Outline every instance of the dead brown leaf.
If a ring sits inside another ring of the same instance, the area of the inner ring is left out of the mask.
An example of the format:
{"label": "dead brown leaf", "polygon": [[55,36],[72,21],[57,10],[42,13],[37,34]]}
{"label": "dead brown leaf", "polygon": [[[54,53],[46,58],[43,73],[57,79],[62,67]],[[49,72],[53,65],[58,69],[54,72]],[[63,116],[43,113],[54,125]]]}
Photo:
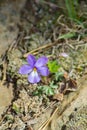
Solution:
{"label": "dead brown leaf", "polygon": [[72,88],[71,89],[73,88],[76,89],[77,88],[77,84],[76,80],[72,79],[69,79],[68,84],[68,88]]}
{"label": "dead brown leaf", "polygon": [[53,97],[53,99],[60,101],[64,100],[63,99],[63,93],[57,93],[59,94],[55,94]]}

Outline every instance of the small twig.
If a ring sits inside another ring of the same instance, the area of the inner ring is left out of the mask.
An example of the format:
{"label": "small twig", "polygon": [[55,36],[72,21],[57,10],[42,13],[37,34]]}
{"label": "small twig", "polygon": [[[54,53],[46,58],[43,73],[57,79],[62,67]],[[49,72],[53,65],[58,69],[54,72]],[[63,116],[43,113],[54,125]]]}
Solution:
{"label": "small twig", "polygon": [[3,62],[3,78],[0,83],[0,86],[2,86],[2,85],[6,79],[6,75],[7,63],[5,62]]}
{"label": "small twig", "polygon": [[13,48],[17,48],[16,47],[20,41],[21,42],[23,40],[24,32],[22,32],[19,37],[18,35],[17,38],[13,41],[8,50],[8,52],[12,51]]}
{"label": "small twig", "polygon": [[69,44],[68,40],[66,38],[66,45],[70,47],[69,48],[73,49],[74,50],[76,49],[72,46],[74,45]]}
{"label": "small twig", "polygon": [[57,20],[57,23],[64,27],[68,28],[68,26],[60,21],[64,16],[65,15],[60,15]]}
{"label": "small twig", "polygon": [[50,43],[43,46],[37,48],[23,55],[25,56],[23,57],[27,57],[28,55],[33,53],[35,54],[39,53],[36,51],[42,51],[40,50],[45,49],[46,51],[46,49],[51,47],[55,45],[60,43],[61,44],[58,38],[54,43]]}
{"label": "small twig", "polygon": [[65,10],[65,8],[57,5],[55,3],[44,1],[46,0],[40,1],[41,0],[36,0],[34,1],[38,4],[44,4],[49,6],[50,8],[55,9],[61,9]]}

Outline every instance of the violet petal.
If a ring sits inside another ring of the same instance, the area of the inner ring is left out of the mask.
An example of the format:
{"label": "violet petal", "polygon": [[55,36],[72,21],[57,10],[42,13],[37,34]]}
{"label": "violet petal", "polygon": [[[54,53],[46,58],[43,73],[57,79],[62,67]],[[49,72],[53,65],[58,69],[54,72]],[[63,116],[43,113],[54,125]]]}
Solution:
{"label": "violet petal", "polygon": [[36,69],[37,68],[41,67],[47,63],[48,62],[48,58],[44,56],[43,56],[37,60],[35,64]]}
{"label": "violet petal", "polygon": [[27,74],[31,72],[32,71],[32,67],[28,65],[22,65],[19,70],[19,73],[22,74]]}
{"label": "violet petal", "polygon": [[59,57],[60,56],[66,57],[65,58],[69,56],[68,54],[63,52],[64,53],[60,53]]}
{"label": "violet petal", "polygon": [[36,72],[38,71],[33,71],[29,74],[28,79],[28,81],[31,83],[38,83],[41,79],[38,73]]}
{"label": "violet petal", "polygon": [[40,68],[39,66],[38,71],[42,76],[48,76],[49,75],[49,71],[47,67],[45,66],[41,67]]}
{"label": "violet petal", "polygon": [[30,54],[29,56],[28,54],[27,61],[29,64],[29,65],[33,67],[36,62],[36,60],[34,56]]}

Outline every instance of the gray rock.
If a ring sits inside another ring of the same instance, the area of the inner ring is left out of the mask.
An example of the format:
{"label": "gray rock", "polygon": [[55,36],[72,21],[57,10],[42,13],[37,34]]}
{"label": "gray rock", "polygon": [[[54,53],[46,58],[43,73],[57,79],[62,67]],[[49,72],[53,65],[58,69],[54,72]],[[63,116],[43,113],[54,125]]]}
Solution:
{"label": "gray rock", "polygon": [[8,0],[10,1],[2,0],[4,1],[0,1],[0,56],[4,53],[10,44],[12,44],[12,43],[16,38],[18,34],[19,29],[18,29],[17,25],[20,21],[20,13],[22,9],[25,4],[26,0],[17,0],[19,1],[15,0],[16,1],[12,0]]}

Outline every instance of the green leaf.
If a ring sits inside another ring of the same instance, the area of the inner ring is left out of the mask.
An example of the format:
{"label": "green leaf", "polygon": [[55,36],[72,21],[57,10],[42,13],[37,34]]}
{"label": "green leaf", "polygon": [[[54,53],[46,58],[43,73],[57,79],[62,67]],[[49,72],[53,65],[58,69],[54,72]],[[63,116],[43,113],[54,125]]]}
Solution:
{"label": "green leaf", "polygon": [[59,87],[56,85],[54,85],[54,81],[53,80],[50,84],[50,87],[53,89],[55,89]]}
{"label": "green leaf", "polygon": [[48,67],[51,73],[56,73],[60,67],[60,65],[56,62],[58,61],[49,61],[48,63]]}
{"label": "green leaf", "polygon": [[42,95],[44,90],[43,91],[43,86],[39,86],[37,89],[37,91],[36,89],[33,93],[34,96],[38,96]]}
{"label": "green leaf", "polygon": [[54,90],[53,89],[49,89],[48,92],[49,97],[50,96],[54,95]]}
{"label": "green leaf", "polygon": [[45,89],[45,91],[46,95],[50,96],[54,95],[54,92],[52,88],[48,87]]}
{"label": "green leaf", "polygon": [[59,87],[57,85],[53,85],[52,84],[51,88],[55,89]]}
{"label": "green leaf", "polygon": [[57,81],[62,81],[64,73],[62,72],[57,72],[55,75],[56,82]]}
{"label": "green leaf", "polygon": [[66,7],[68,12],[69,17],[73,20],[77,19],[77,13],[75,9],[74,2],[73,0],[65,0]]}
{"label": "green leaf", "polygon": [[52,81],[49,86],[46,85],[42,86],[38,86],[37,91],[36,89],[33,93],[34,96],[42,96],[40,95],[44,94],[48,96],[50,96],[54,95],[54,90],[59,87],[56,85],[54,85],[54,81]]}
{"label": "green leaf", "polygon": [[59,36],[59,39],[66,39],[74,37],[76,34],[74,32],[70,32],[68,33],[67,33],[63,35]]}

